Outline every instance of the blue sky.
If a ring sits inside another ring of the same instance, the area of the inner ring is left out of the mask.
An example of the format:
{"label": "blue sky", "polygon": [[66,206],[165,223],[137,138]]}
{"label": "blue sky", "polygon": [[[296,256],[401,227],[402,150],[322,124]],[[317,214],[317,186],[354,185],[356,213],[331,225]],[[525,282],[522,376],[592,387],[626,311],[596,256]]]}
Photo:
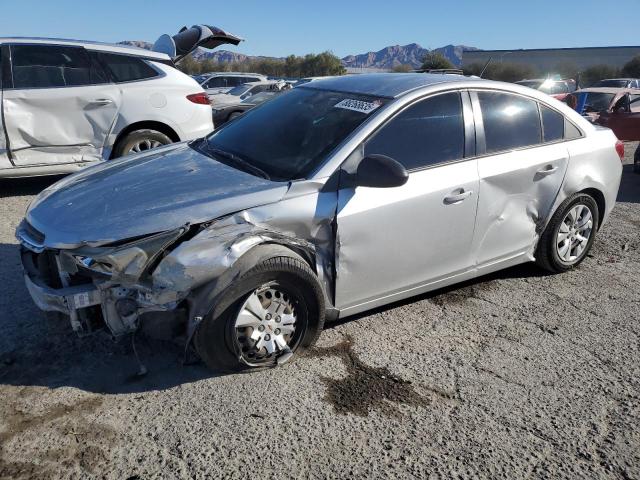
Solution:
{"label": "blue sky", "polygon": [[639,45],[637,13],[638,0],[616,0],[612,5],[602,1],[582,0],[575,2],[541,0],[524,2],[502,0],[448,1],[433,2],[422,0],[355,1],[351,0],[260,0],[207,1],[169,0],[4,0],[5,7],[0,20],[0,36],[46,36],[104,41],[137,40],[153,41],[162,33],[175,33],[180,26],[198,23],[213,24],[245,38],[247,42],[229,49],[253,55],[280,56],[330,50],[340,56],[381,49],[386,46],[416,42],[427,48],[434,48],[453,43],[493,49],[538,48],[585,46]]}

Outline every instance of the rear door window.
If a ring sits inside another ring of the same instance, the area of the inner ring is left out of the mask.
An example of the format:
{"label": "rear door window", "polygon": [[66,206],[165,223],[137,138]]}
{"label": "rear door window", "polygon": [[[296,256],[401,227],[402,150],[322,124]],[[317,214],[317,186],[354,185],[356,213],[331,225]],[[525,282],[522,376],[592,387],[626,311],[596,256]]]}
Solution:
{"label": "rear door window", "polygon": [[81,47],[75,47],[51,45],[11,45],[11,51],[13,84],[16,89],[35,88],[50,88],[79,86],[105,83],[107,80],[98,68],[94,66],[86,50]]}
{"label": "rear door window", "polygon": [[495,153],[540,144],[542,140],[541,123],[537,102],[517,95],[499,92],[484,92],[477,92],[481,109],[485,133],[486,153]]}
{"label": "rear door window", "polygon": [[114,82],[118,83],[142,80],[152,78],[158,76],[159,72],[152,67],[142,58],[125,55],[100,52],[96,52],[97,57],[111,75]]}
{"label": "rear door window", "polygon": [[409,107],[393,118],[380,129],[365,145],[365,155],[378,154],[389,156],[404,165],[407,170],[418,169],[441,163],[462,159],[464,155],[464,128],[461,97],[459,92],[438,95],[425,99]]}
{"label": "rear door window", "polygon": [[543,125],[543,137],[544,142],[551,142],[561,140],[564,138],[564,116],[556,111],[544,105],[540,105]]}

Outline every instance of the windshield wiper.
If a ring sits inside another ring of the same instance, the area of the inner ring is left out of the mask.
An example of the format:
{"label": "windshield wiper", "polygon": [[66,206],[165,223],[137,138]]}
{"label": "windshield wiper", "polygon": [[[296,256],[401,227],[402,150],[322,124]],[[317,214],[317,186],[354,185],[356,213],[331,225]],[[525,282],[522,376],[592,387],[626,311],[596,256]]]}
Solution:
{"label": "windshield wiper", "polygon": [[236,155],[226,151],[208,145],[207,150],[211,153],[216,156],[222,157],[232,161],[235,165],[244,170],[254,174],[268,180],[271,180],[270,176],[265,171],[246,161]]}

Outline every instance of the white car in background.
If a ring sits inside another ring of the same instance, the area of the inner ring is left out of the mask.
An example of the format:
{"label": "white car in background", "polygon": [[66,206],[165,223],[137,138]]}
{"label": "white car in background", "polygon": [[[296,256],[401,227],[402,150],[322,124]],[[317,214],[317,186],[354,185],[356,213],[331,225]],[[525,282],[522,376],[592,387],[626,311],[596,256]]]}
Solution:
{"label": "white car in background", "polygon": [[208,96],[211,105],[215,108],[224,105],[228,105],[238,103],[248,99],[252,96],[262,92],[273,90],[281,90],[285,82],[281,81],[265,80],[267,81],[261,81],[242,84],[232,89],[228,92]]}
{"label": "white car in background", "polygon": [[226,93],[238,86],[248,83],[262,81],[266,81],[267,77],[261,74],[249,73],[221,72],[215,72],[217,73],[202,74],[194,77],[206,92],[209,95],[213,95],[221,93]]}
{"label": "white car in background", "polygon": [[200,25],[182,29],[176,36],[162,35],[151,51],[133,47],[81,41],[33,38],[0,38],[1,102],[0,131],[0,178],[70,173],[90,164],[176,142],[194,139],[208,134],[213,128],[211,108],[206,94],[196,81],[176,69],[173,63],[198,47],[211,48],[228,43],[237,45],[241,39],[214,27]]}

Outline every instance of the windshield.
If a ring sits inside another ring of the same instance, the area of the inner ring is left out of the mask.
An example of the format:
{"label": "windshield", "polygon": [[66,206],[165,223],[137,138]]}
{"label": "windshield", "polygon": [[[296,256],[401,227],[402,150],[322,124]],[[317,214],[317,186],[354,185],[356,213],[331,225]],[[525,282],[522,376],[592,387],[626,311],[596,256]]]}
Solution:
{"label": "windshield", "polygon": [[264,172],[273,180],[287,181],[306,177],[350,134],[367,119],[373,115],[386,100],[375,97],[305,88],[298,88],[278,95],[270,101],[250,110],[236,120],[209,135],[199,150],[221,161],[225,161],[219,152],[225,152],[238,158]]}
{"label": "windshield", "polygon": [[627,80],[622,80],[610,79],[608,80],[602,80],[596,83],[594,86],[600,87],[604,87],[623,88],[627,86],[628,82]]}
{"label": "windshield", "polygon": [[227,94],[236,96],[240,96],[242,95],[252,88],[252,85],[248,85],[244,84],[246,85],[240,85],[228,91]]}
{"label": "windshield", "polygon": [[593,92],[584,92],[577,94],[577,110],[581,113],[598,112],[608,110],[616,94],[613,93]]}

